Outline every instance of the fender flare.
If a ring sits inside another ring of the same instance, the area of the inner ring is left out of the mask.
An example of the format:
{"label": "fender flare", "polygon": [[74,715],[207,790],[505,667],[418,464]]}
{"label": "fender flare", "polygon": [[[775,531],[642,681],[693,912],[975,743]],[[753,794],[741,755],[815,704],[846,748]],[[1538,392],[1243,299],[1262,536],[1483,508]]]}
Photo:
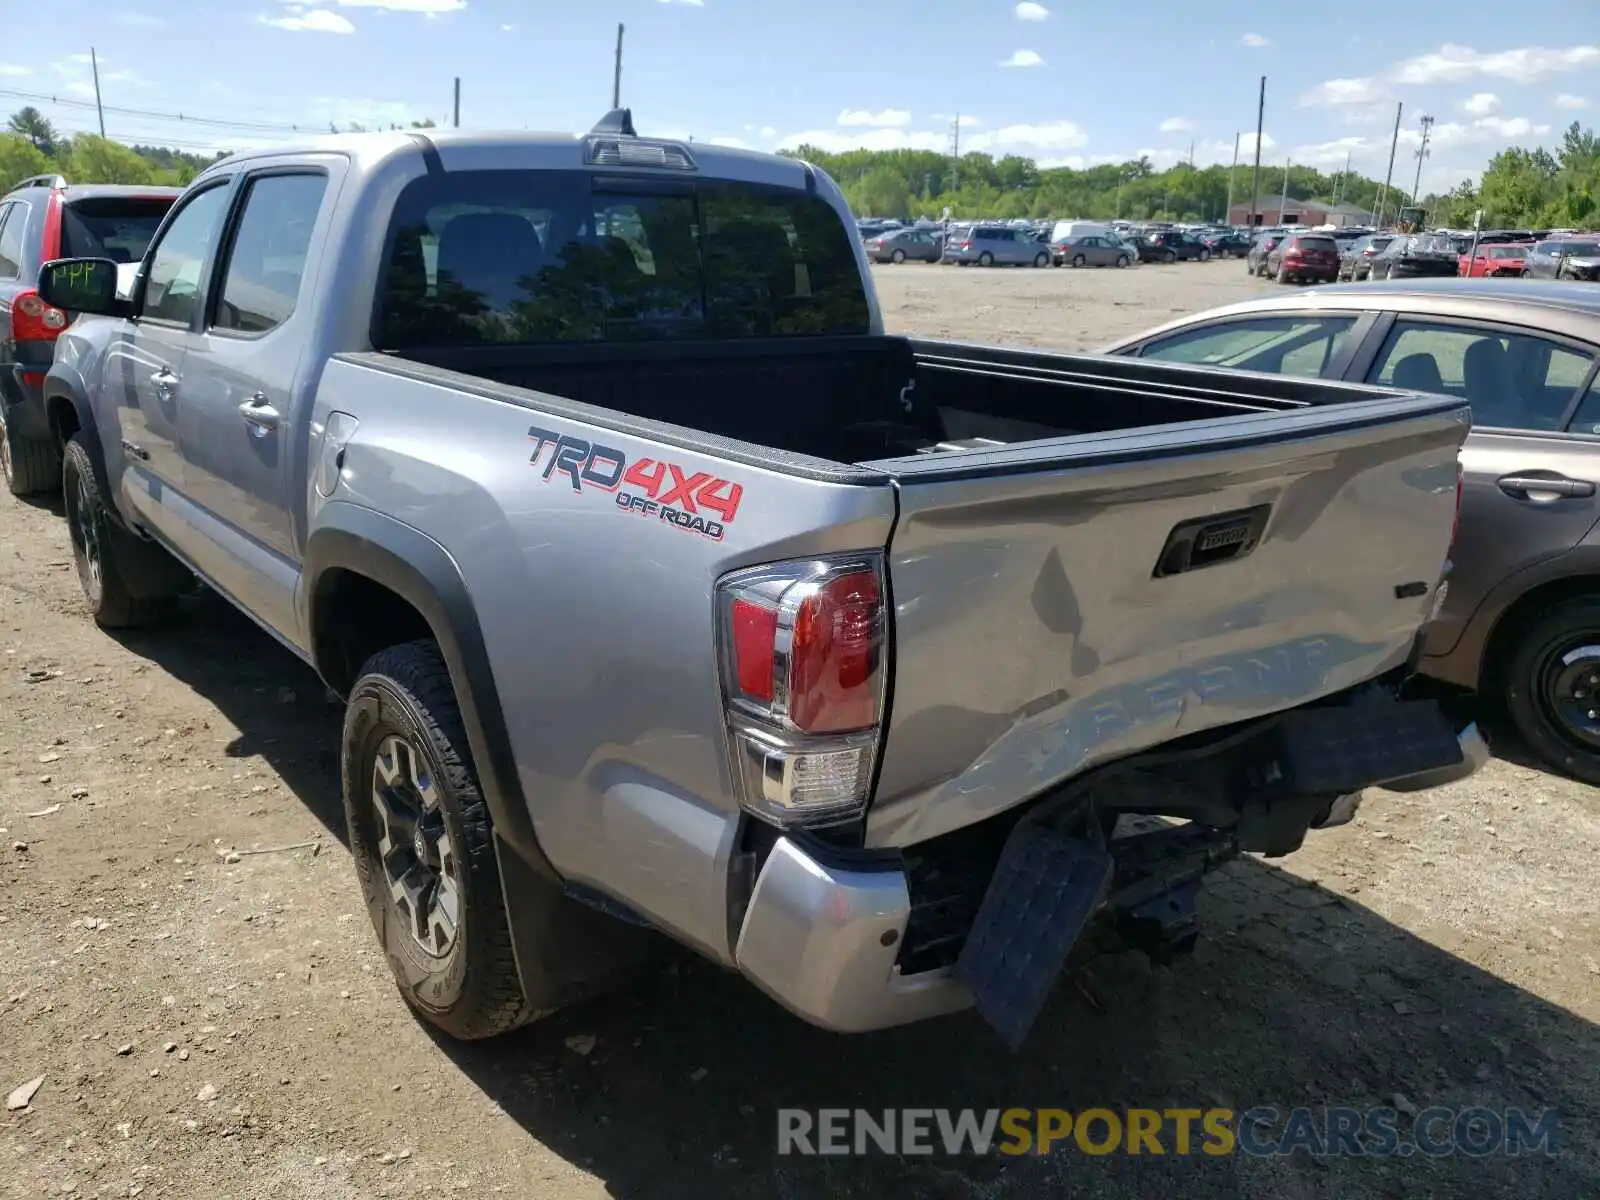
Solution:
{"label": "fender flare", "polygon": [[[86,397],[80,380],[75,373],[69,373],[56,364],[47,372],[42,392],[46,419],[58,399],[66,399],[74,410],[81,433],[94,470],[98,487],[112,509],[116,511],[115,492],[111,489],[103,439],[100,434],[93,406]],[[57,432],[52,422],[51,433]],[[61,439],[64,450],[65,439]]]}
{"label": "fender flare", "polygon": [[305,549],[302,572],[307,622],[314,664],[326,682],[332,649],[318,644],[316,611],[321,581],[329,570],[342,569],[363,576],[399,595],[421,614],[433,633],[449,672],[478,776],[497,836],[532,869],[559,885],[561,880],[539,845],[522,788],[479,620],[460,568],[444,547],[417,529],[378,512],[349,503],[335,502],[323,506]]}

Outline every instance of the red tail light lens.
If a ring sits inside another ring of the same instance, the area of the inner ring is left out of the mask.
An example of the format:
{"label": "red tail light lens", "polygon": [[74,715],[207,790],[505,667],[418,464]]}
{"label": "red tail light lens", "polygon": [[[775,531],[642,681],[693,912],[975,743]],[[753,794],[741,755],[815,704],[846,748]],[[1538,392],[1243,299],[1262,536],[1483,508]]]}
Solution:
{"label": "red tail light lens", "polygon": [[43,301],[35,290],[27,290],[17,294],[13,300],[12,315],[12,339],[18,341],[53,340],[70,324],[70,317],[64,312]]}
{"label": "red tail light lens", "polygon": [[865,806],[879,739],[885,678],[888,622],[880,560],[875,555],[785,562],[734,573],[718,584],[718,628],[725,702],[740,804],[778,825],[829,823],[856,817]]}

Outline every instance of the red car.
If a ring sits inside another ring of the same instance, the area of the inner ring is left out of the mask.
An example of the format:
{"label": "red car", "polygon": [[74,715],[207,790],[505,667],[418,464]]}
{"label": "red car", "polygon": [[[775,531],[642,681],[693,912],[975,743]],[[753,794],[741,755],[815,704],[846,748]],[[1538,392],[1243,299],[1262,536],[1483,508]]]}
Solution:
{"label": "red car", "polygon": [[1335,282],[1339,268],[1339,255],[1336,242],[1331,236],[1316,234],[1292,234],[1269,251],[1266,260],[1266,274],[1280,283],[1295,282],[1329,283]]}
{"label": "red car", "polygon": [[1500,243],[1496,244],[1479,244],[1475,256],[1470,253],[1460,255],[1458,276],[1470,278],[1501,277],[1519,277],[1524,274],[1527,245],[1515,243]]}

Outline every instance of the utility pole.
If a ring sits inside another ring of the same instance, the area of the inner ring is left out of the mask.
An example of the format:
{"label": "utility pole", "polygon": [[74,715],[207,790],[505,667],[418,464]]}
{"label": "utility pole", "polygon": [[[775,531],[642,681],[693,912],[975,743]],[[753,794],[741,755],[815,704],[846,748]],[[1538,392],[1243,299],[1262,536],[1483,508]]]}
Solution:
{"label": "utility pole", "polygon": [[951,155],[952,159],[951,192],[955,191],[959,185],[959,172],[960,152],[959,147],[961,120],[958,112],[952,121],[951,134]]}
{"label": "utility pole", "polygon": [[622,70],[622,61],[624,30],[624,24],[618,23],[615,53],[612,109],[620,108],[620,82]]}
{"label": "utility pole", "polygon": [[1347,152],[1346,162],[1336,182],[1333,199],[1335,206],[1339,203],[1345,187],[1347,180],[1351,158],[1351,153]]}
{"label": "utility pole", "polygon": [[1286,156],[1283,184],[1280,195],[1281,202],[1279,215],[1280,223],[1284,223],[1284,210],[1287,206],[1290,174],[1290,159]]}
{"label": "utility pole", "polygon": [[1377,209],[1375,215],[1375,224],[1380,230],[1383,226],[1383,218],[1388,192],[1391,182],[1400,126],[1403,112],[1403,102],[1398,102],[1395,123],[1388,168],[1383,186],[1380,190]]}
{"label": "utility pole", "polygon": [[1412,196],[1412,203],[1416,205],[1420,204],[1420,178],[1424,159],[1428,156],[1428,144],[1434,119],[1431,115],[1424,115],[1420,118],[1421,130],[1421,143],[1416,153],[1417,161],[1417,167]]}
{"label": "utility pole", "polygon": [[1224,215],[1224,221],[1231,224],[1231,217],[1233,202],[1235,177],[1237,165],[1240,137],[1240,133],[1236,131],[1233,152],[1233,157],[1229,175],[1228,185],[1227,202]]}
{"label": "utility pole", "polygon": [[1189,153],[1189,163],[1191,170],[1194,169],[1195,163],[1195,142],[1192,138]]}
{"label": "utility pole", "polygon": [[105,138],[105,128],[97,63],[96,50],[91,46],[91,60],[99,133],[100,137]]}
{"label": "utility pole", "polygon": [[1249,226],[1252,230],[1256,227],[1258,220],[1259,182],[1262,136],[1263,138],[1264,106],[1267,77],[1263,75],[1260,79],[1254,161],[1252,176],[1252,196]]}
{"label": "utility pole", "polygon": [[459,77],[455,77],[454,82],[452,123],[454,127],[459,127],[460,123],[460,98],[461,82]]}

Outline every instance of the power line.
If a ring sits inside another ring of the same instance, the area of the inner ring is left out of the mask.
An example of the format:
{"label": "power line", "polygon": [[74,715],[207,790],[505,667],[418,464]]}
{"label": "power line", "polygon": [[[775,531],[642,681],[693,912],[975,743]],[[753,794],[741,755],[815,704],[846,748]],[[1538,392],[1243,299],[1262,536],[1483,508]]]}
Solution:
{"label": "power line", "polygon": [[[231,120],[108,105],[103,105],[103,112],[149,120],[178,122],[184,124],[226,129],[290,133],[310,133],[324,131],[326,123],[310,123],[302,124]],[[73,99],[56,95],[0,88],[0,96],[34,101],[71,109],[95,111],[98,107],[93,101]]]}

